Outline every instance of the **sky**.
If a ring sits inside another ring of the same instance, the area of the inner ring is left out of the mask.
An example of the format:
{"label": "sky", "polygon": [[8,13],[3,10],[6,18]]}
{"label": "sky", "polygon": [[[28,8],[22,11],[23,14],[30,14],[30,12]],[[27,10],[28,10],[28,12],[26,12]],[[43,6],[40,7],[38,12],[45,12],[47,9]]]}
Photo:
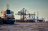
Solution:
{"label": "sky", "polygon": [[[6,10],[7,6],[6,8],[7,3],[9,3],[9,9],[15,12],[13,13],[15,14],[20,10],[23,8],[28,9],[26,10],[32,13],[32,11],[38,12],[37,11],[39,12],[39,15],[37,16],[41,17],[48,18],[48,0],[0,0],[0,11],[5,10]],[[20,17],[15,15],[16,18],[18,18]]]}

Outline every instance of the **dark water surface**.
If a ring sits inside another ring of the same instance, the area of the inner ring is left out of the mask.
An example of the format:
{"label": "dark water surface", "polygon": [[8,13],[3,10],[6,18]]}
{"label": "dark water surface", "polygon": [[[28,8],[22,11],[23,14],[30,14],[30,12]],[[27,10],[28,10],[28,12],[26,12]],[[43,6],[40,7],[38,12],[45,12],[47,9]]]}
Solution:
{"label": "dark water surface", "polygon": [[3,24],[5,25],[0,25],[0,31],[48,31],[48,24],[46,23],[17,23],[13,25],[9,25]]}

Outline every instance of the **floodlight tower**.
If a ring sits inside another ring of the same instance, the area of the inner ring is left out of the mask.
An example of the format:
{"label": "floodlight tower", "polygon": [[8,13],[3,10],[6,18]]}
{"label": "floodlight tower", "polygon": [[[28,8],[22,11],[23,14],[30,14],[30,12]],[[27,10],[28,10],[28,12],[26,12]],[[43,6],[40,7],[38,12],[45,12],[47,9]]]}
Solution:
{"label": "floodlight tower", "polygon": [[38,18],[39,12],[37,10],[37,21],[38,23]]}

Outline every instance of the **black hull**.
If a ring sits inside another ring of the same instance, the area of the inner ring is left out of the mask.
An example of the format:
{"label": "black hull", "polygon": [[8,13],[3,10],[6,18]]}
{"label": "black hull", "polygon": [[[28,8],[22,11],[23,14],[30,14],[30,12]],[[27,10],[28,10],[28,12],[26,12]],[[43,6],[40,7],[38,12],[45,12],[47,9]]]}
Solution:
{"label": "black hull", "polygon": [[11,20],[1,20],[0,22],[0,26],[2,24],[14,24],[15,21]]}

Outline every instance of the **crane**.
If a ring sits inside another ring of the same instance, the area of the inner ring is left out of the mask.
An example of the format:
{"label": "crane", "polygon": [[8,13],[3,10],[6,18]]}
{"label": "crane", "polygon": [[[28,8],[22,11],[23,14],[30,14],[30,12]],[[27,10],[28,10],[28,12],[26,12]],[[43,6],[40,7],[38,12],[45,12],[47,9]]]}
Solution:
{"label": "crane", "polygon": [[27,11],[24,7],[21,11],[17,11],[19,12],[15,15],[21,15],[22,19],[21,17],[22,21],[26,21],[25,20],[26,17],[24,16],[29,15],[29,18],[33,15],[34,21],[35,19],[35,11],[34,14],[30,14],[31,13],[27,14],[26,13]]}

